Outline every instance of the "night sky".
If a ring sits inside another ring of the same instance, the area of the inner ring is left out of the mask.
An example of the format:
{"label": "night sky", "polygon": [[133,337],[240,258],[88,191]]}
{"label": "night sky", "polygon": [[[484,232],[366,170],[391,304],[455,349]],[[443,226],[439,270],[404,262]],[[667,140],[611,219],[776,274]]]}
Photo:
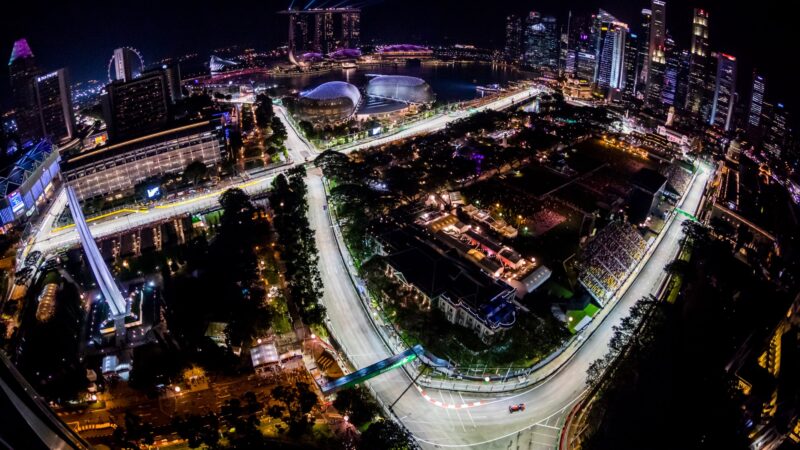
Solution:
{"label": "night sky", "polygon": [[[27,37],[41,68],[50,69],[67,66],[74,81],[105,77],[106,65],[114,48],[125,45],[139,48],[147,61],[194,51],[206,56],[211,49],[236,44],[267,50],[286,41],[286,19],[274,12],[288,6],[290,2],[282,0],[238,0],[234,2],[161,1],[141,0],[132,2],[104,1],[61,2],[38,0],[26,0],[15,4],[25,5],[26,9],[13,14],[7,8],[0,19],[0,56],[6,62],[15,38]],[[592,12],[601,7],[630,24],[638,24],[640,9],[649,6],[649,2],[615,0],[571,1],[540,0],[527,2],[509,0],[477,1],[453,0],[362,0],[362,39],[430,44],[458,42],[503,47],[504,17],[511,12],[524,13],[531,9],[557,16],[560,24],[566,21],[567,10],[571,8],[574,14]],[[749,95],[749,82],[754,64],[766,74],[769,99],[785,101],[789,106],[800,104],[800,96],[790,67],[795,65],[794,50],[788,47],[796,44],[794,16],[776,0],[752,2],[753,7],[722,0],[667,0],[667,27],[681,46],[688,47],[692,7],[701,5],[711,13],[711,47],[739,57],[740,94]],[[8,87],[7,68],[0,69],[0,94],[3,106],[7,106]],[[314,6],[339,3],[334,1],[317,0]],[[302,6],[308,1],[296,0],[295,7]]]}

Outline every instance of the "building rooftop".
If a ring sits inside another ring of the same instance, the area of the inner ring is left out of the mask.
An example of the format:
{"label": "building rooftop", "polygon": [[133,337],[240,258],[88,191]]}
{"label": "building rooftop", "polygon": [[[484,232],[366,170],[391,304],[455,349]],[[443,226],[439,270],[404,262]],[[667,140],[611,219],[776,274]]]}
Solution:
{"label": "building rooftop", "polygon": [[19,59],[30,58],[34,56],[30,47],[25,38],[18,40],[14,42],[11,53],[9,61],[9,65],[13,64],[13,62]]}
{"label": "building rooftop", "polygon": [[636,172],[631,179],[632,184],[649,193],[654,194],[660,191],[665,186],[667,179],[657,171],[649,168],[643,168]]}
{"label": "building rooftop", "polygon": [[361,97],[360,91],[353,85],[349,83],[340,81],[334,81],[330,82],[324,83],[310,90],[303,92],[299,95],[303,98],[314,100],[328,100],[345,97],[349,98],[352,102],[354,106],[359,104]]}
{"label": "building rooftop", "polygon": [[405,280],[416,287],[431,299],[443,296],[451,303],[462,305],[490,327],[508,327],[514,323],[516,316],[516,307],[508,300],[514,296],[514,289],[501,281],[490,277],[479,270],[459,261],[447,254],[438,253],[427,244],[401,230],[396,230],[381,236],[388,249],[387,260],[394,270],[401,273]]}
{"label": "building rooftop", "polygon": [[96,147],[90,150],[71,154],[62,154],[62,159],[61,164],[62,170],[68,170],[75,167],[108,158],[127,151],[134,145],[143,146],[159,142],[167,138],[173,139],[215,129],[217,126],[217,120],[208,120],[171,128],[114,144]]}

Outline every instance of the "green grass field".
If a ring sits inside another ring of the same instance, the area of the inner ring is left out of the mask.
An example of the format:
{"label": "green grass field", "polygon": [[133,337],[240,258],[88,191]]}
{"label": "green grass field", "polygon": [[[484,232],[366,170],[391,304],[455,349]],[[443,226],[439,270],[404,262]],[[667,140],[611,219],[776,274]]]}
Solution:
{"label": "green grass field", "polygon": [[[589,303],[584,309],[580,310],[571,310],[566,313],[568,319],[568,328],[573,335],[576,331],[575,328],[580,322],[583,318],[587,316],[592,317],[599,311],[599,307],[593,304],[594,303]],[[573,320],[569,320],[570,318]]]}

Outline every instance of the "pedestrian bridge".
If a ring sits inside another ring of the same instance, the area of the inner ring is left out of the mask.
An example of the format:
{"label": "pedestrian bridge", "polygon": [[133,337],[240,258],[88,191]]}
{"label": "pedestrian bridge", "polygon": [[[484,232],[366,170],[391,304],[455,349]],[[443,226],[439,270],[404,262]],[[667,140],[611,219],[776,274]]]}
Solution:
{"label": "pedestrian bridge", "polygon": [[421,345],[417,344],[409,349],[342,377],[331,381],[322,386],[322,392],[327,395],[341,389],[352,387],[391,370],[398,368],[417,359],[421,360],[427,365],[435,367],[446,367],[450,365],[447,361],[438,358],[427,352]]}

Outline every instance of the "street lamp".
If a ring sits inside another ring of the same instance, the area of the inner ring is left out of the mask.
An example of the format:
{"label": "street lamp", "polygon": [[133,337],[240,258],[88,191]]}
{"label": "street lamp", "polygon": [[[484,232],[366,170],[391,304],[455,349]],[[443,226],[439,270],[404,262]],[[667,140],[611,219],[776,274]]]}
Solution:
{"label": "street lamp", "polygon": [[174,388],[174,392],[176,393],[180,393],[181,391],[181,390],[180,386],[175,386]]}

